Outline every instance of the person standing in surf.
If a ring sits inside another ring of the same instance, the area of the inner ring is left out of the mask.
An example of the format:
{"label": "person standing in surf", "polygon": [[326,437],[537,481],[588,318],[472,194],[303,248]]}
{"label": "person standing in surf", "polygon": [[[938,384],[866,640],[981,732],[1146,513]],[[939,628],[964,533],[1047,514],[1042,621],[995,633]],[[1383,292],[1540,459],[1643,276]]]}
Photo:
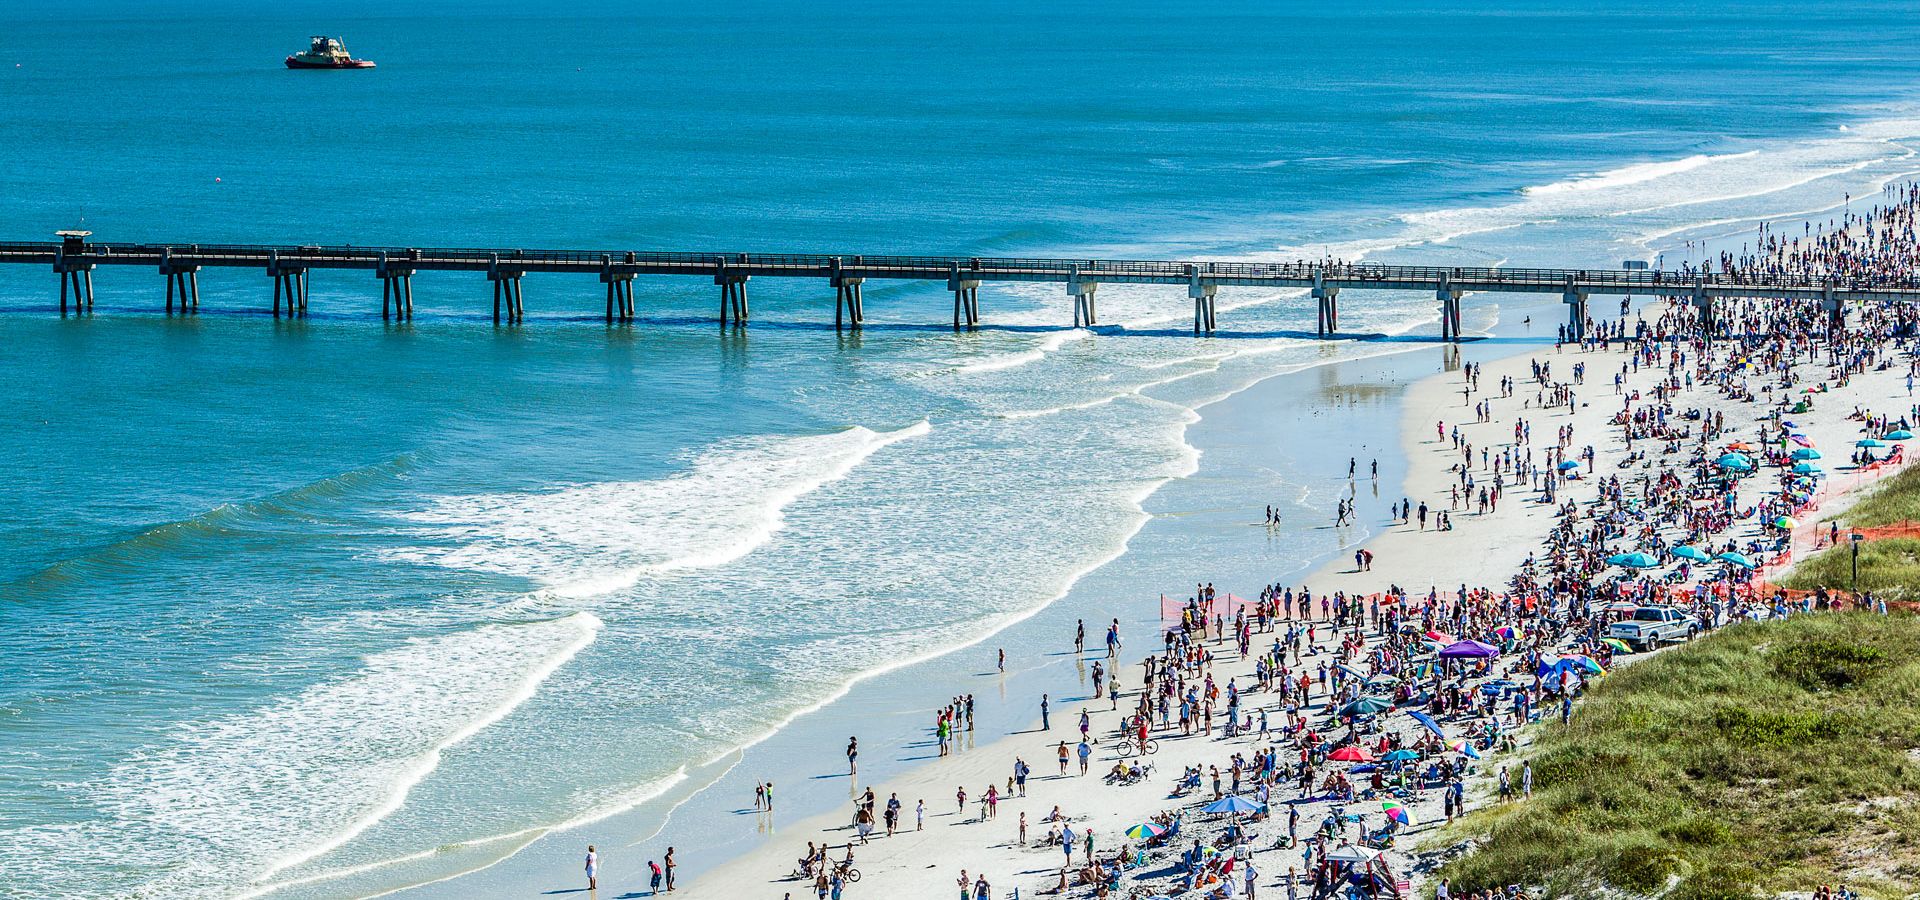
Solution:
{"label": "person standing in surf", "polygon": [[589,845],[586,853],[584,869],[589,884],[587,889],[591,892],[597,891],[597,871],[598,865],[597,852],[594,845]]}

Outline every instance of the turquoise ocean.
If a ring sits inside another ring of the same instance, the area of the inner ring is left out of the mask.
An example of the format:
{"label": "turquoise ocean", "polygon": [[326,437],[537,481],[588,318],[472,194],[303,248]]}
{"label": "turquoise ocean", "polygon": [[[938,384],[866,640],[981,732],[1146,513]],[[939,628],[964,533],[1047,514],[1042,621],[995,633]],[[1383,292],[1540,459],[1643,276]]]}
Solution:
{"label": "turquoise ocean", "polygon": [[[382,324],[371,276],[317,272],[309,320],[274,321],[264,272],[204,271],[200,315],[167,318],[156,272],[101,270],[95,316],[60,319],[51,271],[0,269],[0,897],[337,897],[407,889],[453,897],[576,885],[578,844],[597,838],[623,878],[676,839],[693,875],[767,837],[733,811],[768,777],[797,815],[845,802],[838,749],[858,730],[876,778],[919,761],[926,714],[958,690],[979,691],[989,728],[1024,723],[1073,618],[1150,630],[1158,597],[1212,579],[1244,594],[1337,552],[1345,536],[1322,528],[1353,446],[1370,445],[1393,476],[1393,412],[1312,380],[1326,366],[1428,346],[1438,321],[1430,296],[1350,293],[1341,325],[1368,339],[1313,340],[1313,301],[1292,292],[1223,291],[1220,336],[1195,339],[1183,290],[1103,287],[1100,329],[1076,331],[1059,286],[986,286],[982,330],[956,335],[942,285],[869,284],[866,330],[836,334],[826,286],[754,281],[751,327],[720,331],[711,284],[642,280],[637,324],[608,328],[592,280],[529,276],[525,327],[494,328],[487,282],[473,275],[419,275],[414,323]],[[1754,3],[977,3],[456,3],[0,2],[0,240],[84,226],[102,240],[1295,260],[1327,255],[1416,263],[1606,266],[1686,252],[1766,218],[1820,217],[1920,168],[1920,22],[1908,2]],[[380,65],[370,72],[287,72],[279,60],[324,31]],[[1203,421],[1261,461],[1258,481],[1197,479]],[[1299,396],[1261,408],[1232,398],[1277,375]],[[1199,550],[1243,545],[1238,569],[1182,565]],[[979,676],[991,647],[1009,648],[1012,681]],[[1507,302],[1478,298],[1467,325],[1488,330]],[[1250,527],[1278,503],[1290,522],[1276,537]]]}

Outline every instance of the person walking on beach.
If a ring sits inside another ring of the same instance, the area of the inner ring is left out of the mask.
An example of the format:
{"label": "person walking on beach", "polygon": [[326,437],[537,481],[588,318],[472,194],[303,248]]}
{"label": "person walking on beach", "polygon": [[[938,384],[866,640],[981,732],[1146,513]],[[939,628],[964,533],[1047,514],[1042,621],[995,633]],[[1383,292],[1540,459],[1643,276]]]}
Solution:
{"label": "person walking on beach", "polygon": [[648,865],[650,872],[650,895],[657,895],[661,890],[663,875],[663,871],[660,865],[656,861],[648,860]]}
{"label": "person walking on beach", "polygon": [[857,737],[850,737],[846,753],[849,764],[849,775],[857,774]]}
{"label": "person walking on beach", "polygon": [[1059,766],[1059,773],[1062,777],[1067,774],[1067,769],[1070,756],[1070,752],[1065,742],[1061,740],[1057,747],[1057,758]]}
{"label": "person walking on beach", "polygon": [[1042,717],[1042,731],[1050,730],[1050,704],[1048,694],[1043,693],[1042,699],[1040,703],[1040,709]]}
{"label": "person walking on beach", "polygon": [[1524,799],[1530,800],[1532,795],[1533,779],[1533,774],[1529,760],[1523,760],[1523,765],[1521,777],[1522,789],[1522,795]]}
{"label": "person walking on beach", "polygon": [[589,892],[597,891],[597,877],[598,861],[596,847],[590,844],[587,849],[584,868],[588,883]]}
{"label": "person walking on beach", "polygon": [[1080,775],[1085,776],[1088,772],[1091,753],[1091,748],[1087,741],[1083,739],[1078,748],[1078,755],[1080,766]]}
{"label": "person walking on beach", "polygon": [[1084,647],[1085,631],[1084,620],[1076,620],[1076,629],[1075,642],[1076,654],[1084,653]]}

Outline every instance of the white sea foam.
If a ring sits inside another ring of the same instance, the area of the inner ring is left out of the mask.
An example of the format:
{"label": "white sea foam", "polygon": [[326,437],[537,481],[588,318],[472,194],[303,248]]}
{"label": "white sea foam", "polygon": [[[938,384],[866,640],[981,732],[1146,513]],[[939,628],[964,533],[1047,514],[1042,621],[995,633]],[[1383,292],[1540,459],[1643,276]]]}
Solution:
{"label": "white sea foam", "polygon": [[1686,172],[1717,161],[1749,158],[1757,155],[1760,151],[1747,151],[1740,153],[1715,155],[1699,154],[1676,160],[1649,162],[1630,165],[1598,173],[1587,174],[1561,181],[1523,189],[1523,193],[1530,196],[1546,196],[1627,186]]}
{"label": "white sea foam", "polygon": [[[542,682],[595,639],[602,622],[589,613],[541,622],[487,625],[436,637],[415,639],[367,657],[357,673],[311,686],[285,699],[245,713],[173,728],[160,743],[137,752],[88,790],[97,806],[115,817],[121,852],[160,860],[165,874],[144,886],[159,896],[221,896],[243,891],[248,875],[258,881],[332,850],[401,807],[411,789],[436,768],[444,752],[495,723],[533,696]],[[252,870],[236,868],[234,860],[262,861]]]}
{"label": "white sea foam", "polygon": [[1071,329],[1046,335],[1035,347],[1019,352],[990,356],[980,360],[957,364],[953,371],[959,374],[970,374],[1006,370],[1042,360],[1050,353],[1056,352],[1069,340],[1086,337],[1090,333],[1082,329]]}
{"label": "white sea foam", "polygon": [[595,596],[626,588],[649,576],[672,571],[713,567],[737,560],[768,541],[784,524],[783,510],[793,501],[842,478],[872,454],[893,443],[929,433],[931,425],[924,421],[892,432],[877,432],[861,427],[815,436],[747,439],[720,445],[698,455],[686,471],[656,480],[589,484],[542,492],[499,493],[442,498],[428,508],[404,515],[434,543],[388,553],[391,558],[529,578],[563,597]]}

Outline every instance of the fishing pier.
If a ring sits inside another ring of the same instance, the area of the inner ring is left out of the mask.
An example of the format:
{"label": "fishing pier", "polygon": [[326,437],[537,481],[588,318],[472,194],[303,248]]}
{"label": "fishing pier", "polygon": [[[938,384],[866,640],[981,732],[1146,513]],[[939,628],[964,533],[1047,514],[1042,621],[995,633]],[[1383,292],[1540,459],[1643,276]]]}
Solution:
{"label": "fishing pier", "polygon": [[522,280],[532,273],[596,278],[604,289],[607,322],[630,322],[636,317],[634,282],[641,277],[666,276],[706,280],[719,289],[718,323],[742,327],[752,318],[747,289],[753,279],[813,279],[833,288],[835,327],[859,329],[864,319],[863,284],[872,279],[944,283],[953,297],[953,327],[976,328],[981,320],[979,288],[990,281],[1062,284],[1077,327],[1098,325],[1098,287],[1103,284],[1147,284],[1186,289],[1196,336],[1218,329],[1216,298],[1222,288],[1306,289],[1317,302],[1317,334],[1334,336],[1339,331],[1339,299],[1343,292],[1375,290],[1431,293],[1439,310],[1443,340],[1461,341],[1461,306],[1471,294],[1521,293],[1558,296],[1566,307],[1569,336],[1580,337],[1587,329],[1589,297],[1640,295],[1686,298],[1711,323],[1716,302],[1731,299],[1815,300],[1839,322],[1848,303],[1920,302],[1920,284],[1863,284],[1789,276],[1759,278],[1724,274],[1686,274],[1641,268],[1571,269],[1444,267],[1325,262],[1283,263],[923,256],[416,248],[297,245],[229,245],[90,242],[88,232],[59,232],[57,241],[0,243],[0,264],[48,266],[60,279],[59,311],[89,314],[94,306],[93,271],[102,266],[149,267],[166,279],[164,310],[191,315],[199,309],[199,275],[203,269],[254,270],[272,279],[271,310],[274,316],[305,317],[308,309],[308,278],[315,269],[370,273],[381,282],[382,319],[406,321],[413,316],[412,278],[422,272],[479,273],[491,282],[494,323],[519,325],[527,315]]}

